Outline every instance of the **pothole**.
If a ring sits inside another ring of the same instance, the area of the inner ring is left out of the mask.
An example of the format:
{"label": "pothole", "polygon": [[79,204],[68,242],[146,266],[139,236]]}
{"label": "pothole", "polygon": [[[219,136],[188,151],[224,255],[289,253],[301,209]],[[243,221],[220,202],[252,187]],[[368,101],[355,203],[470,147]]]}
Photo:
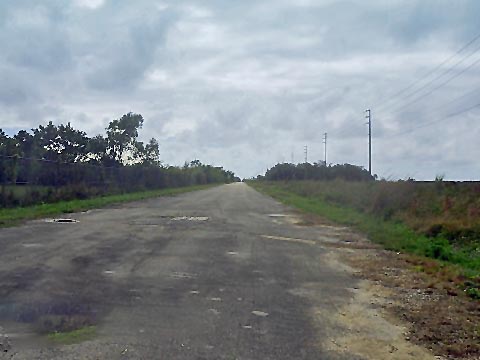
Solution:
{"label": "pothole", "polygon": [[98,313],[98,309],[94,309],[91,305],[73,301],[60,301],[56,302],[19,304],[15,303],[5,304],[0,304],[0,318],[4,320],[27,324],[31,324],[35,332],[43,334],[47,333],[72,331],[87,326],[95,325]]}
{"label": "pothole", "polygon": [[78,221],[78,220],[67,218],[56,218],[54,219],[49,219],[45,220],[45,222],[54,223],[77,223]]}
{"label": "pothole", "polygon": [[252,314],[259,317],[267,317],[269,314],[265,312],[256,310],[251,312],[253,313]]}

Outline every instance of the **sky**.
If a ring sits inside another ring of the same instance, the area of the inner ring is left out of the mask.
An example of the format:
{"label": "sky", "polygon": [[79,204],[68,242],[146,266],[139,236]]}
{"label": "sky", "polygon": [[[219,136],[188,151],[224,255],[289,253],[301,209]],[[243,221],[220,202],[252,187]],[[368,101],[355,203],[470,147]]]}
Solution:
{"label": "sky", "polygon": [[480,179],[480,107],[475,107],[480,101],[480,38],[458,51],[480,34],[480,2],[476,0],[344,0],[241,0],[166,1],[144,0],[18,0],[0,2],[0,127],[10,134],[52,121],[57,124],[70,122],[91,136],[102,133],[110,121],[130,112],[143,114],[145,122],[140,134],[141,140],[158,139],[162,162],[176,166],[195,159],[231,170],[243,178],[254,177],[279,162],[303,162],[305,145],[309,163],[324,159],[323,133],[327,132],[327,163],[352,163],[368,168],[368,131],[364,110],[372,109],[372,171],[381,178],[430,180],[440,175],[452,180]]}

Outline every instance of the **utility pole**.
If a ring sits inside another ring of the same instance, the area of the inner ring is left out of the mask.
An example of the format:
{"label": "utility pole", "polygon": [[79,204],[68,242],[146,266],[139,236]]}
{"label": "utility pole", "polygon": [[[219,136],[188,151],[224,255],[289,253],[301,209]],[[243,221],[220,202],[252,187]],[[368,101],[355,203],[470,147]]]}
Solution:
{"label": "utility pole", "polygon": [[304,147],[305,161],[306,164],[308,161],[308,147],[306,144]]}
{"label": "utility pole", "polygon": [[371,126],[371,110],[367,108],[366,113],[367,113],[366,117],[368,121],[367,123],[368,125],[369,146],[369,172],[371,176],[372,174],[371,160],[372,158],[372,143],[371,139],[372,135]]}
{"label": "utility pole", "polygon": [[327,165],[327,134],[325,131],[323,139],[324,149],[324,163],[326,167]]}
{"label": "utility pole", "polygon": [[291,163],[294,164],[294,153],[292,150],[291,155]]}

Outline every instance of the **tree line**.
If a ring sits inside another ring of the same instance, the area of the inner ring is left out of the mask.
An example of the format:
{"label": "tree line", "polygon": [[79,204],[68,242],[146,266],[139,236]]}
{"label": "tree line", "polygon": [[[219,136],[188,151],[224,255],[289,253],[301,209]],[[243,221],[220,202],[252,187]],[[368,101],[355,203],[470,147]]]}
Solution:
{"label": "tree line", "polygon": [[185,164],[181,167],[165,165],[161,161],[158,141],[153,138],[146,143],[139,141],[139,130],[143,127],[144,119],[141,114],[129,113],[108,123],[105,135],[90,137],[83,131],[74,128],[70,123],[57,125],[51,122],[30,130],[21,130],[13,136],[9,136],[0,128],[0,183],[2,188],[0,202],[5,206],[20,206],[43,202],[47,202],[125,192],[214,183],[222,183],[238,181],[233,172],[221,168],[203,164],[198,159]]}
{"label": "tree line", "polygon": [[326,166],[324,162],[318,162],[313,164],[309,163],[296,164],[286,163],[277,164],[273,167],[267,170],[265,176],[261,176],[258,178],[271,181],[306,180],[317,180],[322,181],[329,180],[342,179],[348,181],[367,181],[374,180],[375,176],[370,175],[368,171],[362,167],[349,164],[338,164]]}

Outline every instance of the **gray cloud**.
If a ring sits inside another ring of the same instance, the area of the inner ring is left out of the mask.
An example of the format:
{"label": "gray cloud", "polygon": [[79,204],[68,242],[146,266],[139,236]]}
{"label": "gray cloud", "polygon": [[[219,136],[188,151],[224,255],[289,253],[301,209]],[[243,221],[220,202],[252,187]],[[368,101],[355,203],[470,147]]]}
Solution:
{"label": "gray cloud", "polygon": [[141,112],[146,119],[141,137],[158,137],[164,160],[175,165],[196,158],[232,169],[242,176],[252,176],[279,161],[303,160],[303,145],[309,145],[309,160],[323,159],[322,134],[328,132],[329,161],[364,165],[368,162],[364,109],[371,106],[374,117],[374,170],[381,176],[431,178],[443,172],[448,178],[469,179],[480,176],[477,140],[480,131],[475,110],[427,127],[417,127],[473,105],[478,97],[480,64],[424,99],[401,109],[411,99],[391,98],[395,93],[430,70],[480,32],[478,21],[480,2],[473,0],[455,2],[444,0],[339,1],[327,0],[204,1],[176,0],[155,1],[73,0],[69,2],[57,0],[0,2],[0,82],[1,127],[8,129],[29,128],[50,120],[57,122],[69,121],[93,135],[103,131],[109,120],[129,111]]}

